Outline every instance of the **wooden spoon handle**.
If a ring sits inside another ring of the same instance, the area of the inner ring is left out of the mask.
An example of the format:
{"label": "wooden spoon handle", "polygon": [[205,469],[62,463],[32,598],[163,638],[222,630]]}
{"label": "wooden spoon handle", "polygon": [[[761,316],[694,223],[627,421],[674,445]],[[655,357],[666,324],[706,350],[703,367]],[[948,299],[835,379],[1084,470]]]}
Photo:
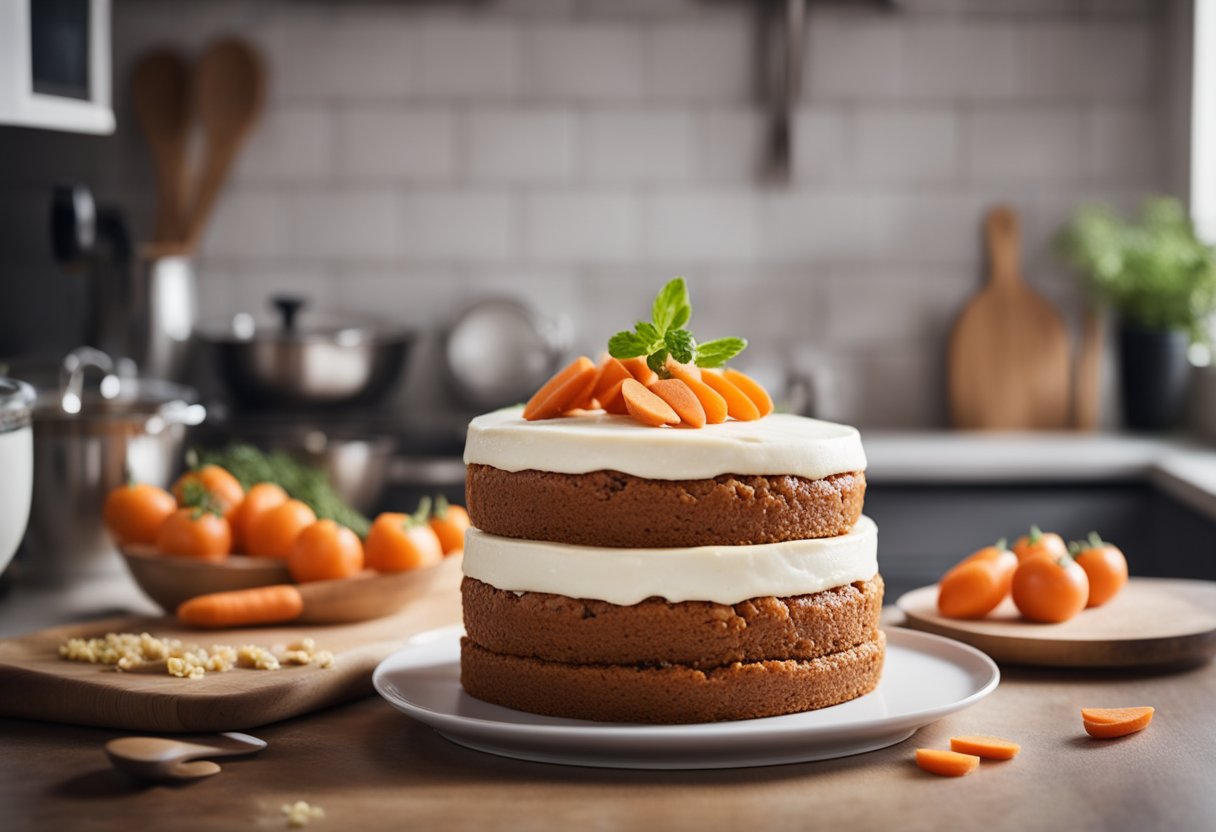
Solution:
{"label": "wooden spoon handle", "polygon": [[1009,286],[1019,281],[1019,251],[1020,241],[1017,215],[1011,207],[1006,205],[998,205],[990,210],[986,217],[985,224],[990,266],[990,280],[993,284]]}

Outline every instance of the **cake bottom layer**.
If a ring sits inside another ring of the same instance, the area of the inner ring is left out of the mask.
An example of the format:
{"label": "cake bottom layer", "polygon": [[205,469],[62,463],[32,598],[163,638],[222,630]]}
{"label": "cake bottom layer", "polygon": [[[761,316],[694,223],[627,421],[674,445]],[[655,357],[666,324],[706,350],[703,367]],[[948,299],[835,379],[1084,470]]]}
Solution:
{"label": "cake bottom layer", "polygon": [[883,579],[877,574],[871,579],[811,594],[788,597],[758,597],[732,605],[698,601],[672,603],[656,597],[628,606],[546,593],[505,591],[468,577],[461,582],[465,630],[473,642],[495,653],[562,663],[628,665],[670,663],[700,669],[765,660],[810,660],[844,650],[877,638],[883,595]]}
{"label": "cake bottom layer", "polygon": [[875,689],[881,676],[886,638],[880,630],[875,638],[845,650],[809,660],[769,660],[733,663],[704,671],[684,665],[580,665],[499,654],[484,648],[467,637],[461,641],[461,683],[466,692],[481,700],[522,711],[544,715],[600,721],[671,724],[724,721],[766,717],[818,709],[854,699]]}

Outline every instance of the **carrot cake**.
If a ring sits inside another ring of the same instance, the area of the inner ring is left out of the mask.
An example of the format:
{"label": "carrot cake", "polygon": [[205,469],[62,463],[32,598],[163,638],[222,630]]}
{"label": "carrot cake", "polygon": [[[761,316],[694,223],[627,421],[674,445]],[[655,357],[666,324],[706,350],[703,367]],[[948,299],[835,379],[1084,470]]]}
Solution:
{"label": "carrot cake", "polygon": [[463,595],[466,636],[462,643],[462,686],[471,696],[500,705],[546,715],[618,722],[683,723],[766,717],[835,705],[874,690],[881,673],[885,640],[878,626],[883,587],[876,563],[877,527],[863,515],[865,457],[857,430],[851,427],[784,414],[709,424],[698,430],[649,426],[627,416],[588,411],[529,422],[518,407],[474,418],[466,442],[467,502],[472,524],[465,543]]}

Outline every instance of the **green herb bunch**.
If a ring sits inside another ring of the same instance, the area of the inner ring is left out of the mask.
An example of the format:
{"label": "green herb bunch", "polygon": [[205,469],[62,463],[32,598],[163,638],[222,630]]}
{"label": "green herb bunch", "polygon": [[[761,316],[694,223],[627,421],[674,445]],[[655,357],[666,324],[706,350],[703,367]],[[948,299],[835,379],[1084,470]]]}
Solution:
{"label": "green herb bunch", "polygon": [[611,337],[608,343],[609,354],[614,358],[625,359],[645,356],[647,365],[662,377],[667,378],[666,362],[669,355],[679,363],[694,363],[697,367],[710,368],[720,367],[747,347],[747,342],[744,338],[730,337],[717,339],[698,344],[691,332],[686,327],[692,312],[685,280],[679,276],[666,284],[653,301],[651,321],[638,321],[632,331],[621,331]]}
{"label": "green herb bunch", "polygon": [[1206,341],[1205,320],[1216,308],[1216,251],[1199,240],[1183,206],[1174,198],[1156,197],[1145,201],[1139,224],[1123,220],[1107,206],[1089,206],[1081,209],[1070,223],[1056,236],[1055,247],[1065,260],[1084,271],[1094,295],[1113,306],[1127,322],[1150,329],[1179,329],[1188,331],[1196,341]]}

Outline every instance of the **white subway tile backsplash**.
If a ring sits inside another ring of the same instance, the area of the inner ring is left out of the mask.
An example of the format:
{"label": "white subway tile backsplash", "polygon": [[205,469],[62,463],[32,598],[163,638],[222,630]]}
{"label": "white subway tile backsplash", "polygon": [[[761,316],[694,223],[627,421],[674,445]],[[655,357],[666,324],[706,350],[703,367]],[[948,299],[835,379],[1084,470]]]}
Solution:
{"label": "white subway tile backsplash", "polygon": [[421,22],[416,29],[419,60],[417,90],[421,96],[454,99],[499,99],[514,96],[520,88],[520,34],[517,26],[506,22],[434,19]]}
{"label": "white subway tile backsplash", "polygon": [[285,243],[283,220],[284,199],[274,194],[252,191],[243,191],[230,188],[220,194],[204,233],[201,245],[201,254],[206,257],[241,258],[257,261],[274,260],[290,253]]}
{"label": "white subway tile backsplash", "polygon": [[651,93],[655,98],[685,101],[747,101],[754,89],[755,61],[755,40],[749,16],[741,14],[698,21],[683,20],[656,24],[647,30],[647,52]]}
{"label": "white subway tile backsplash", "polygon": [[524,208],[524,238],[525,256],[541,261],[612,262],[634,259],[638,254],[639,232],[638,201],[628,193],[620,192],[606,193],[582,192],[577,194],[559,193],[533,193],[526,198]]}
{"label": "white subway tile backsplash", "polygon": [[475,181],[510,182],[562,182],[572,179],[576,168],[577,138],[575,117],[570,111],[560,110],[501,110],[475,111],[469,115],[467,123],[468,141],[468,176]]}
{"label": "white subway tile backsplash", "polygon": [[959,140],[959,123],[954,111],[939,108],[901,109],[882,108],[872,109],[859,110],[855,118],[854,162],[852,172],[858,180],[884,183],[941,182],[954,180],[958,172]]}
{"label": "white subway tile backsplash", "polygon": [[690,112],[676,112],[664,110],[615,110],[591,113],[586,120],[586,168],[588,177],[595,182],[678,182],[688,180],[697,168],[695,122]]}
{"label": "white subway tile backsplash", "polygon": [[1150,187],[1161,179],[1163,167],[1162,148],[1162,125],[1153,107],[1099,106],[1088,113],[1086,120],[1085,171],[1090,181],[1109,185],[1118,184]]}
{"label": "white subway tile backsplash", "polygon": [[689,192],[673,193],[658,192],[644,196],[642,213],[644,257],[659,261],[676,261],[680,263],[699,263],[716,260],[730,262],[754,260],[759,253],[760,200],[750,193]]}
{"label": "white subway tile backsplash", "polygon": [[310,192],[284,196],[286,232],[290,256],[300,258],[366,260],[387,259],[397,253],[398,198],[394,194],[380,191],[336,191]]}
{"label": "white subway tile backsplash", "polygon": [[761,235],[763,257],[775,263],[829,262],[868,259],[871,255],[873,236],[872,197],[849,192],[831,193],[799,194],[774,193],[764,200]]}
{"label": "white subway tile backsplash", "polygon": [[312,183],[327,178],[333,169],[334,124],[330,113],[319,107],[287,107],[271,108],[265,114],[246,147],[242,150],[234,176],[241,183]]}
{"label": "white subway tile backsplash", "polygon": [[394,229],[401,255],[412,260],[456,262],[507,260],[517,252],[516,208],[513,200],[504,193],[455,191],[414,191],[401,198],[399,225]]}
{"label": "white subway tile backsplash", "polygon": [[1015,29],[1008,24],[962,18],[950,19],[923,18],[909,20],[902,32],[904,49],[901,77],[902,91],[907,100],[937,100],[989,101],[1010,97],[1015,93],[1018,69],[1015,62]]}
{"label": "white subway tile backsplash", "polygon": [[882,347],[935,341],[948,331],[968,299],[979,287],[978,277],[964,270],[938,272],[901,266],[896,268],[884,267],[877,270],[837,269],[822,282],[823,302],[829,312],[824,316],[822,336],[825,342],[844,347]]}
{"label": "white subway tile backsplash", "polygon": [[628,100],[641,98],[645,92],[644,55],[641,27],[612,23],[573,23],[540,23],[528,29],[524,53],[528,68],[527,77],[529,92],[543,98],[587,100]]}
{"label": "white subway tile backsplash", "polygon": [[1014,110],[981,109],[968,114],[965,125],[967,170],[968,180],[977,183],[1006,183],[1010,184],[1049,183],[1057,185],[1077,182],[1083,177],[1082,158],[1082,115],[1073,107]]}
{"label": "white subway tile backsplash", "polygon": [[697,178],[710,183],[751,183],[756,181],[762,172],[767,144],[767,117],[759,108],[714,110],[699,113],[696,128],[699,144],[698,156],[701,160]]}
{"label": "white subway tile backsplash", "polygon": [[1159,77],[1154,40],[1156,29],[1146,21],[1095,22],[1087,21],[1035,22],[1018,31],[1017,55],[1019,88],[1022,94],[1044,100],[1143,100],[1149,97]]}
{"label": "white subway tile backsplash", "polygon": [[824,99],[890,99],[899,95],[902,89],[904,35],[901,20],[887,15],[841,15],[835,10],[823,10],[812,7],[809,18],[804,65],[803,96],[814,102]]}
{"label": "white subway tile backsplash", "polygon": [[345,100],[402,99],[415,90],[417,40],[408,19],[399,14],[387,13],[376,19],[361,17],[334,19],[320,11],[304,8],[297,14],[283,14],[284,27],[279,66],[272,67],[271,85],[272,97],[287,100],[341,99]]}
{"label": "white subway tile backsplash", "polygon": [[793,128],[792,168],[795,179],[800,182],[839,182],[848,180],[854,173],[854,145],[852,122],[843,110],[819,108],[797,112],[794,117]]}
{"label": "white subway tile backsplash", "polygon": [[435,109],[416,108],[404,111],[356,108],[342,112],[338,118],[337,173],[346,180],[364,182],[404,181],[409,182],[432,182],[450,179],[457,170],[455,117],[449,112]]}

